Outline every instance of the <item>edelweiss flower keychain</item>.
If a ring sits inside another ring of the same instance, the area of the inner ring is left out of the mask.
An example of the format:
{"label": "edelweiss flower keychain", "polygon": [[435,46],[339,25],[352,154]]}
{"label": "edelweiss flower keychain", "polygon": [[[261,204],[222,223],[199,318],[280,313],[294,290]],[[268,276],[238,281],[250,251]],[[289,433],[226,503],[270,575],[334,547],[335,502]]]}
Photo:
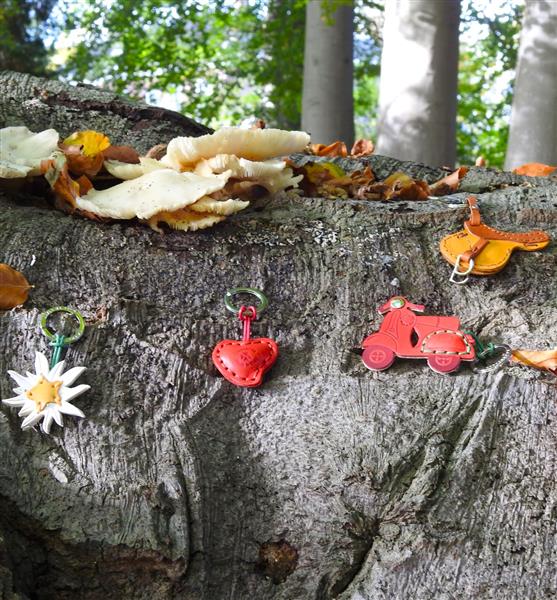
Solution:
{"label": "edelweiss flower keychain", "polygon": [[[224,300],[227,309],[237,315],[243,323],[243,340],[223,340],[217,344],[212,353],[213,362],[222,375],[233,384],[243,387],[255,387],[260,385],[264,374],[272,367],[278,356],[278,347],[275,341],[269,338],[250,338],[251,322],[269,305],[266,297],[261,291],[250,288],[237,288],[226,292]],[[255,296],[259,302],[257,306],[235,306],[232,301],[233,297],[239,294],[249,294]]]}
{"label": "edelweiss flower keychain", "polygon": [[[90,389],[89,385],[82,384],[74,387],[70,387],[86,369],[86,367],[74,367],[64,373],[65,362],[60,360],[63,349],[78,340],[83,334],[85,327],[84,319],[80,313],[67,307],[53,307],[42,314],[40,320],[40,326],[43,333],[50,341],[50,345],[54,348],[50,365],[45,355],[40,352],[36,352],[35,366],[35,373],[27,372],[25,376],[13,371],[7,371],[19,386],[13,389],[17,396],[1,401],[7,405],[21,409],[17,415],[24,418],[21,426],[23,430],[31,428],[41,421],[41,430],[48,435],[53,421],[63,427],[63,414],[84,418],[84,412],[69,402]],[[68,337],[57,333],[53,333],[48,329],[47,322],[51,315],[60,312],[70,314],[78,321],[78,329]]]}

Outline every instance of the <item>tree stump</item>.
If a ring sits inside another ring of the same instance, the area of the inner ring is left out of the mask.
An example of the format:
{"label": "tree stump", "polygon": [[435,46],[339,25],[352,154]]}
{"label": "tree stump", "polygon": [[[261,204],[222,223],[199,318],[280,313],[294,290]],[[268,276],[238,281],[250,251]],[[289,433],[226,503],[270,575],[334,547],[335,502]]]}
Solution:
{"label": "tree stump", "polygon": [[[84,337],[68,351],[68,363],[89,366],[81,380],[92,389],[75,401],[87,418],[69,421],[50,436],[21,429],[17,411],[4,406],[0,411],[0,591],[10,600],[153,600],[338,599],[347,600],[550,599],[557,595],[557,386],[548,374],[510,365],[495,373],[476,374],[466,365],[450,377],[433,373],[423,361],[398,361],[387,371],[373,374],[364,367],[355,348],[381,323],[376,308],[397,293],[425,306],[431,314],[453,314],[482,338],[525,348],[549,348],[557,345],[557,253],[555,242],[543,252],[515,254],[502,273],[458,287],[449,283],[450,268],[438,251],[439,238],[460,228],[468,209],[442,200],[418,202],[335,201],[281,194],[204,232],[158,234],[137,223],[95,223],[0,194],[0,260],[23,272],[35,287],[24,307],[0,313],[0,395],[11,397],[12,383],[5,371],[31,369],[35,350],[50,351],[36,324],[40,312],[58,303],[80,309],[88,323]],[[253,328],[253,335],[276,338],[282,354],[260,389],[236,388],[221,377],[211,363],[211,350],[220,339],[240,337],[240,323],[223,308],[224,290],[238,286],[263,288],[271,302]],[[462,186],[494,190],[478,195],[486,222],[503,229],[544,229],[557,240],[557,184],[549,178],[541,181],[474,169]],[[110,109],[108,105],[100,129],[109,135]],[[36,130],[41,120],[29,115]]]}

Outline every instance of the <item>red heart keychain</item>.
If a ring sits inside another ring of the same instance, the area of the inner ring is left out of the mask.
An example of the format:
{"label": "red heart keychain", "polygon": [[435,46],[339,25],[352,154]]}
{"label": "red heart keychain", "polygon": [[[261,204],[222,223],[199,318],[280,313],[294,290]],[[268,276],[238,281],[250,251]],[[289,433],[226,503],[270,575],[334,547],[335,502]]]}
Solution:
{"label": "red heart keychain", "polygon": [[[215,347],[212,354],[213,362],[222,375],[233,384],[244,387],[258,387],[262,382],[263,376],[274,364],[278,356],[278,346],[275,341],[269,338],[250,338],[251,322],[257,319],[257,315],[267,307],[268,301],[266,297],[261,291],[250,288],[237,288],[226,292],[225,297],[225,305],[228,310],[236,314],[243,323],[243,340],[222,340]],[[232,302],[232,298],[239,294],[250,294],[256,296],[259,301],[257,307],[241,305],[238,309]]]}

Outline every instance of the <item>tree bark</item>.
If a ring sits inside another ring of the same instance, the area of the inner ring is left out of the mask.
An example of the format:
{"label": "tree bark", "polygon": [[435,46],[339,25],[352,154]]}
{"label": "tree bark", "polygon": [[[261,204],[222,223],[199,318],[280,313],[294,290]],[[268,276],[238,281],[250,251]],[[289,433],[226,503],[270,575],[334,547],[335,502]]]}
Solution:
{"label": "tree bark", "polygon": [[[306,6],[306,25],[302,111],[302,129],[310,133],[314,142],[327,144],[340,140],[351,146],[354,140],[353,87],[353,2],[346,2],[317,0],[308,2]],[[331,15],[327,15],[327,6],[336,8]]]}
{"label": "tree bark", "polygon": [[418,161],[437,166],[444,165],[453,166],[456,158],[456,122],[460,0],[446,0],[439,2],[428,0],[390,0],[385,6],[384,41],[381,68],[377,152],[403,160]]}
{"label": "tree bark", "polygon": [[551,165],[557,165],[557,82],[557,3],[553,1],[539,0],[533,2],[526,2],[520,45],[507,153],[505,163],[508,170],[529,162],[538,162]]}
{"label": "tree bark", "polygon": [[[87,414],[48,435],[22,430],[15,410],[0,408],[0,590],[11,600],[179,600],[299,600],[429,600],[433,599],[548,600],[557,594],[554,564],[557,538],[557,410],[555,379],[536,371],[508,365],[496,373],[475,374],[465,365],[453,376],[435,375],[422,361],[398,361],[385,373],[368,372],[354,349],[381,323],[375,309],[395,293],[425,305],[431,314],[454,314],[481,337],[517,347],[550,348],[557,340],[557,252],[554,244],[542,252],[516,254],[502,273],[458,287],[448,283],[450,269],[438,252],[439,238],[460,228],[468,210],[441,200],[397,203],[322,200],[281,194],[205,232],[158,234],[136,223],[98,223],[41,208],[0,193],[0,260],[23,272],[35,286],[26,305],[0,314],[0,396],[11,397],[12,384],[5,371],[30,369],[35,350],[50,351],[36,324],[39,313],[59,303],[79,308],[89,323],[83,338],[68,351],[68,363],[90,367],[82,378],[92,389],[74,402]],[[265,289],[270,307],[253,326],[253,335],[276,338],[282,355],[259,389],[236,388],[221,377],[211,363],[211,349],[220,339],[241,337],[240,323],[223,308],[224,290],[243,284]],[[485,221],[506,230],[542,228],[557,238],[556,180],[499,176],[505,188],[497,190],[497,171],[474,168],[464,181],[477,188]],[[375,158],[376,169],[398,168],[392,159]],[[108,105],[102,123],[111,122]],[[40,115],[29,115],[40,129]]]}
{"label": "tree bark", "polygon": [[33,131],[50,128],[56,129],[63,137],[75,131],[90,129],[111,132],[111,142],[116,145],[131,145],[140,153],[146,152],[152,145],[153,139],[162,144],[177,136],[199,136],[213,131],[179,113],[137,102],[128,101],[111,92],[88,86],[71,86],[55,80],[49,80],[11,71],[0,71],[0,127],[24,125]]}

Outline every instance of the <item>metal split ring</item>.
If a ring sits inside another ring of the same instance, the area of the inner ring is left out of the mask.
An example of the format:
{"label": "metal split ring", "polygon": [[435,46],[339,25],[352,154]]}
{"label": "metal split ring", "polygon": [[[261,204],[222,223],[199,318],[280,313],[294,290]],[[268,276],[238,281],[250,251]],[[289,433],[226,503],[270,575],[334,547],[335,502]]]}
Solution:
{"label": "metal split ring", "polygon": [[262,291],[252,288],[236,288],[229,290],[227,290],[224,296],[224,302],[227,310],[237,315],[242,307],[233,305],[233,297],[240,294],[250,294],[254,296],[258,299],[258,303],[255,307],[258,314],[265,310],[268,305],[268,299]]}
{"label": "metal split ring", "polygon": [[509,361],[512,353],[512,349],[507,345],[505,344],[493,345],[493,351],[502,351],[502,355],[494,362],[490,364],[483,367],[479,367],[473,366],[472,368],[475,373],[483,373],[497,370],[502,367],[505,363]]}
{"label": "metal split ring", "polygon": [[85,328],[85,322],[83,316],[76,310],[62,306],[57,306],[49,309],[40,315],[40,328],[49,340],[55,340],[56,334],[48,329],[47,322],[50,316],[55,313],[62,312],[72,315],[78,321],[78,327],[74,333],[70,336],[65,338],[65,345],[70,344],[78,340],[83,335]]}

